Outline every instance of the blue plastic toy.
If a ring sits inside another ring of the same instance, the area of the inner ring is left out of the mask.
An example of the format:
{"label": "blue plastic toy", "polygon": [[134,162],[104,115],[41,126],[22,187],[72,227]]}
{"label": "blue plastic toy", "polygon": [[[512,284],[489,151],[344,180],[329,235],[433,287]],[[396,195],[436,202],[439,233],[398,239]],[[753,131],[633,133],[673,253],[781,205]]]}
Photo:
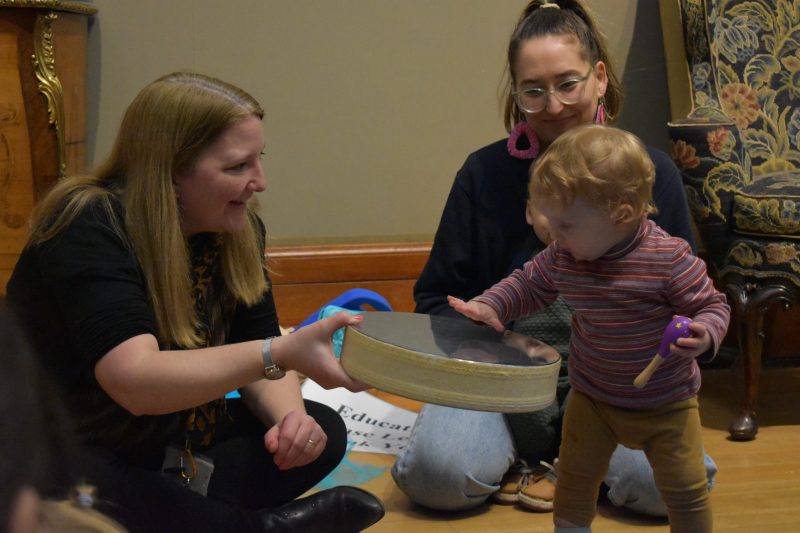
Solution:
{"label": "blue plastic toy", "polygon": [[327,306],[335,306],[349,310],[360,311],[365,311],[364,306],[368,305],[378,311],[392,311],[391,305],[384,297],[377,293],[368,289],[356,288],[345,292],[330,301],[308,317],[296,327],[297,330],[322,318],[321,313]]}

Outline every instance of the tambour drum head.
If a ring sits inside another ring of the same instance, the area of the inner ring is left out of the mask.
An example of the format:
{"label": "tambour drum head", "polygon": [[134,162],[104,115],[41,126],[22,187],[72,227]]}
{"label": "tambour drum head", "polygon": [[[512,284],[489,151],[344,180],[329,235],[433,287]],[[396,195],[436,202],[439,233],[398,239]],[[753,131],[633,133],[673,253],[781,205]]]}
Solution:
{"label": "tambour drum head", "polygon": [[554,348],[533,338],[510,331],[500,333],[487,326],[477,325],[466,319],[411,313],[389,312],[366,312],[361,323],[346,328],[340,357],[345,370],[356,379],[387,392],[421,401],[468,409],[504,412],[527,412],[544,408],[554,400],[560,363],[559,355]]}

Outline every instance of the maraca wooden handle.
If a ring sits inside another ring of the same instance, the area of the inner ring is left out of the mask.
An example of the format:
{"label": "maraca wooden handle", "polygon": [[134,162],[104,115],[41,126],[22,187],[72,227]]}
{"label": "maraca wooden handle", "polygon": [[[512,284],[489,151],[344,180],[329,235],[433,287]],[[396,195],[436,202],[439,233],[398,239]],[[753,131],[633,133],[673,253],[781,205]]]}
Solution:
{"label": "maraca wooden handle", "polygon": [[643,388],[647,384],[654,373],[663,361],[664,359],[660,354],[656,354],[648,365],[636,378],[633,383],[636,388]]}

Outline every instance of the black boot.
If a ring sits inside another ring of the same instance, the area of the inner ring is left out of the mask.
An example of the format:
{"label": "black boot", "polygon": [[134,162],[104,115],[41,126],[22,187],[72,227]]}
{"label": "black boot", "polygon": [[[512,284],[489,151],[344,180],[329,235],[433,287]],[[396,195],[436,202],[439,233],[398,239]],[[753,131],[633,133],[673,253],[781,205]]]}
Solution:
{"label": "black boot", "polygon": [[358,488],[349,486],[341,486],[321,491],[305,498],[295,500],[278,508],[259,511],[266,532],[341,533],[359,532],[380,520],[385,514],[384,508],[380,500],[370,493]]}

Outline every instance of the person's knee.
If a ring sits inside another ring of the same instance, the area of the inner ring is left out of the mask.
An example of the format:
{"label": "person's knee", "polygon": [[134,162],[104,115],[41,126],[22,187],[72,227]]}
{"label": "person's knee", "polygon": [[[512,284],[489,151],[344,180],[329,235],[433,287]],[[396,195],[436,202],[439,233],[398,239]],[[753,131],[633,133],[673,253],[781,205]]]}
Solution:
{"label": "person's knee", "polygon": [[667,488],[662,491],[662,496],[668,509],[675,510],[693,511],[699,508],[703,508],[707,506],[710,499],[709,493],[706,485],[696,484],[690,487],[674,488]]}
{"label": "person's knee", "polygon": [[644,453],[640,450],[634,450],[620,445],[615,450],[610,461],[608,471],[604,479],[604,483],[608,488],[607,496],[612,505],[625,508],[643,514],[662,517],[667,516],[667,509],[655,483],[653,471]]}
{"label": "person's knee", "polygon": [[328,406],[315,402],[305,400],[306,411],[312,416],[326,434],[327,442],[323,452],[315,462],[317,464],[327,464],[332,465],[331,469],[336,467],[343,459],[347,451],[347,429],[344,421],[337,412]]}
{"label": "person's knee", "polygon": [[441,483],[434,487],[410,483],[408,484],[397,483],[410,500],[417,504],[431,509],[443,511],[458,511],[472,509],[486,502],[495,489],[465,475],[461,475],[459,479]]}
{"label": "person's knee", "polygon": [[391,472],[397,486],[415,503],[436,510],[463,510],[473,508],[484,503],[496,489],[493,480],[480,480],[466,465],[454,463],[443,457],[438,457],[433,454],[426,454],[413,461],[404,461],[401,456],[392,468]]}
{"label": "person's knee", "polygon": [[[500,480],[515,459],[514,445],[504,417],[501,413],[486,413],[426,405],[419,414],[407,446],[399,455],[392,469],[392,474],[398,486],[415,503],[437,510],[460,510],[472,508],[481,504],[498,489]],[[479,440],[474,438],[475,428],[479,428],[480,434],[488,437]]]}
{"label": "person's knee", "polygon": [[[667,506],[655,482],[653,470],[642,450],[633,450],[620,445],[615,451],[610,462],[609,469],[604,481],[608,489],[606,495],[612,504],[641,514],[660,517],[666,517],[668,513]],[[707,491],[711,491],[714,485],[714,478],[717,472],[717,466],[709,455],[705,454],[704,463],[707,480]]]}

